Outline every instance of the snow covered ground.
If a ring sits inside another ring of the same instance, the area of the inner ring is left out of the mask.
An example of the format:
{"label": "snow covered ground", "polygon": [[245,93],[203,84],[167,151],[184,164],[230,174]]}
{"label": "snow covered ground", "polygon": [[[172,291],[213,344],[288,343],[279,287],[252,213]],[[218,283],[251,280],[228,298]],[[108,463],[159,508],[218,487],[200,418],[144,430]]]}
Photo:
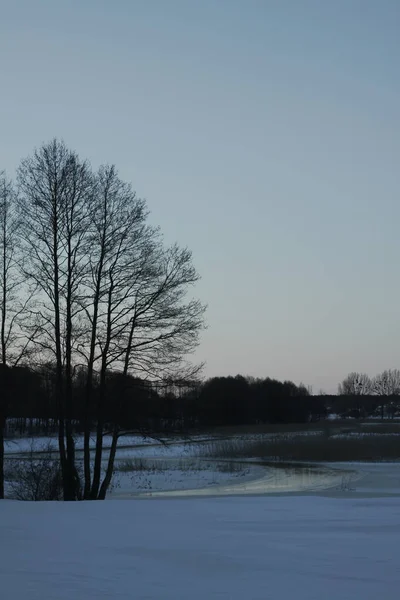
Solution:
{"label": "snow covered ground", "polygon": [[[58,438],[55,436],[42,436],[38,437],[24,437],[8,439],[5,442],[5,453],[12,454],[30,452],[31,450],[38,451],[50,448],[57,450],[58,446]],[[145,437],[138,435],[130,435],[121,437],[119,442],[119,446],[139,446],[157,444],[161,443],[149,437]],[[76,450],[83,449],[83,436],[81,435],[75,437]],[[103,440],[104,448],[111,447],[111,436],[104,436]],[[90,442],[91,447],[94,448],[96,443],[96,438],[92,435]]]}
{"label": "snow covered ground", "polygon": [[222,470],[223,464],[215,461],[200,462],[196,463],[189,461],[187,465],[180,464],[176,461],[169,461],[161,465],[161,469],[150,465],[148,469],[130,472],[123,472],[115,471],[112,486],[107,497],[117,499],[128,498],[138,494],[146,494],[151,495],[166,492],[184,493],[185,491],[195,493],[196,490],[210,494],[217,493],[223,486],[227,487],[241,485],[263,477],[266,469],[253,465],[239,464],[235,470],[229,468]]}
{"label": "snow covered ground", "polygon": [[[312,469],[302,465],[286,467],[275,463],[276,468],[262,468],[253,461],[233,463],[233,461],[218,461],[206,458],[208,448],[214,444],[209,437],[200,436],[190,440],[171,438],[164,444],[152,439],[139,436],[127,436],[122,438],[117,452],[116,467],[109,498],[129,498],[137,494],[179,496],[235,495],[258,494],[314,493],[324,491],[325,495],[335,496],[350,492],[365,496],[400,495],[400,463],[384,463],[376,467],[370,464],[338,463],[330,465],[313,465]],[[57,440],[53,438],[21,438],[7,441],[5,454],[11,459],[24,458],[24,454],[33,448],[36,452],[45,449],[49,442],[56,448]],[[124,464],[130,461],[144,463],[131,469],[124,469]],[[109,441],[106,437],[103,465],[105,469],[108,454],[107,447]],[[77,437],[77,448],[82,448],[83,440]],[[238,437],[239,442],[248,436]],[[78,449],[78,458],[83,454]]]}
{"label": "snow covered ground", "polygon": [[[335,463],[331,465],[261,467],[254,462],[235,467],[226,462],[197,458],[202,439],[189,446],[183,439],[168,447],[135,435],[123,440],[117,456],[114,486],[109,498],[122,501],[71,503],[35,503],[4,501],[0,503],[0,598],[7,600],[141,600],[203,600],[207,599],[248,600],[398,600],[400,587],[400,463]],[[30,440],[8,442],[7,453],[11,460],[32,449]],[[47,439],[36,442],[46,446]]]}
{"label": "snow covered ground", "polygon": [[271,497],[130,500],[123,502],[51,503],[24,503],[3,501],[0,512],[0,566],[1,598],[8,600],[171,600],[204,600],[208,599],[251,600],[398,600],[400,587],[400,505],[398,499],[331,499],[315,497]]}
{"label": "snow covered ground", "polygon": [[190,442],[182,440],[163,444],[154,442],[145,446],[129,447],[129,446],[121,443],[117,450],[117,458],[120,459],[129,458],[133,456],[137,458],[176,458],[197,456],[201,447],[208,443],[200,440]]}
{"label": "snow covered ground", "polygon": [[[117,453],[119,458],[127,458],[133,455],[137,457],[177,457],[197,454],[199,445],[207,443],[211,438],[208,436],[194,436],[190,438],[169,437],[162,441],[149,437],[145,437],[138,435],[130,435],[128,436],[122,436],[119,441]],[[5,451],[6,455],[16,455],[25,453],[45,451],[49,449],[57,451],[58,447],[58,439],[54,436],[42,436],[38,437],[25,437],[9,439],[5,440]],[[75,443],[77,451],[83,450],[83,436],[76,436]],[[103,441],[104,449],[110,448],[111,444],[111,436],[104,436]],[[96,441],[95,436],[92,436],[90,442],[91,448],[95,448]]]}
{"label": "snow covered ground", "polygon": [[350,471],[350,475],[343,478],[343,484],[337,489],[328,489],[324,491],[324,495],[335,496],[345,495],[354,498],[370,498],[397,497],[400,501],[400,462],[387,463],[383,462],[379,463],[357,463],[355,462],[337,463],[326,463],[325,467],[333,467],[336,469],[345,469]]}
{"label": "snow covered ground", "polygon": [[[109,493],[111,498],[129,497],[141,493],[202,489],[208,489],[212,486],[228,485],[239,481],[243,482],[262,477],[264,473],[262,468],[249,464],[236,465],[230,466],[228,462],[196,458],[200,447],[209,437],[200,436],[193,438],[189,441],[183,438],[169,438],[165,443],[149,438],[143,438],[139,436],[126,436],[121,439],[116,458],[114,475]],[[6,457],[12,460],[26,460],[29,453],[33,451],[39,459],[42,452],[50,448],[57,452],[57,438],[20,438],[6,441]],[[104,443],[103,461],[104,475],[108,459],[110,439],[105,438]],[[83,439],[77,436],[76,443],[78,460],[83,454],[78,450],[83,447]],[[12,497],[12,489],[6,479],[6,493]],[[134,464],[133,468],[129,468],[129,462]],[[95,440],[91,439],[92,448]]]}
{"label": "snow covered ground", "polygon": [[210,482],[211,486],[179,486],[157,490],[148,490],[147,495],[151,496],[180,497],[217,495],[221,496],[302,493],[314,493],[328,490],[345,491],[350,488],[346,481],[356,481],[359,477],[356,471],[326,467],[309,467],[301,465],[297,467],[269,466],[264,468],[253,465],[245,477],[243,473],[239,473],[235,480],[231,473],[224,478],[217,474],[215,480]]}

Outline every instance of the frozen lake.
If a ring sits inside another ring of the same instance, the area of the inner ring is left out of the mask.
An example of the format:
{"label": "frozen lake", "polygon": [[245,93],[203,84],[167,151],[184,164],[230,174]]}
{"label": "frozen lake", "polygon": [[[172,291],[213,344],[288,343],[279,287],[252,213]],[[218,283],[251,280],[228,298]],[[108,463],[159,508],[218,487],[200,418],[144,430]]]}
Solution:
{"label": "frozen lake", "polygon": [[[122,438],[117,454],[115,475],[109,497],[122,499],[137,496],[147,497],[256,495],[261,494],[321,494],[333,496],[350,495],[373,497],[400,495],[400,463],[358,463],[302,464],[262,463],[258,461],[229,460],[205,458],[201,453],[209,438],[202,436],[191,440],[175,439],[162,443],[139,436],[127,436]],[[11,461],[27,457],[32,449],[39,454],[49,446],[56,452],[57,440],[53,438],[22,438],[6,441],[6,455]],[[81,457],[82,438],[77,438],[77,456]],[[103,457],[105,465],[109,451],[105,448]],[[128,462],[142,462],[139,466],[135,463],[130,470]],[[105,447],[110,440],[105,439]]]}

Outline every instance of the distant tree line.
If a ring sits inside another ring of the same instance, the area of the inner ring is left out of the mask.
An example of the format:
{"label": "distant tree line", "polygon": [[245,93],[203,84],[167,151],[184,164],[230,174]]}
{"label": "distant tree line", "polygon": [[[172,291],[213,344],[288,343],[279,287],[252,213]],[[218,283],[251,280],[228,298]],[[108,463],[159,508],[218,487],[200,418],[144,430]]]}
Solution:
{"label": "distant tree line", "polygon": [[[388,369],[373,377],[371,377],[364,373],[352,372],[346,377],[338,387],[338,394],[341,398],[336,400],[342,410],[346,404],[345,397],[349,399],[347,403],[347,411],[351,411],[354,416],[366,416],[379,411],[381,418],[396,416],[400,408],[400,369]],[[338,412],[345,412],[341,410]]]}
{"label": "distant tree line", "polygon": [[[181,380],[153,382],[111,371],[106,373],[106,381],[103,398],[104,430],[112,430],[117,426],[120,432],[134,431],[146,434],[157,433],[186,432],[220,426],[265,423],[306,422],[319,419],[325,415],[325,409],[318,396],[311,396],[304,385],[297,386],[291,381],[280,382],[271,378],[261,379],[247,378],[239,375],[235,377],[215,377],[202,382]],[[33,423],[44,433],[52,431],[58,417],[55,365],[45,365],[37,369],[19,366],[8,370],[8,382],[11,398],[8,409],[9,421],[22,432]],[[76,371],[73,379],[71,416],[74,432],[83,432],[88,418],[92,431],[97,427],[97,404],[100,391],[99,383],[94,383],[89,411],[84,403],[87,373],[82,369]]]}
{"label": "distant tree line", "polygon": [[[189,433],[193,431],[223,426],[235,426],[268,423],[303,423],[320,420],[333,413],[340,417],[365,418],[372,415],[381,416],[382,405],[386,416],[393,416],[400,400],[400,394],[387,388],[387,394],[382,394],[380,389],[367,386],[366,376],[352,373],[341,384],[337,395],[312,395],[306,386],[288,381],[281,382],[275,379],[238,376],[214,377],[204,381],[194,380],[146,380],[116,371],[106,371],[103,395],[104,431],[117,429],[121,433],[132,431],[150,435],[177,432]],[[7,369],[9,397],[8,416],[12,427],[22,434],[32,432],[51,433],[57,430],[58,412],[55,364],[48,363],[37,367],[19,366]],[[101,390],[99,373],[94,373],[90,407],[85,404],[87,373],[84,367],[75,370],[72,385],[71,421],[74,433],[84,432],[87,420],[91,431],[97,428],[97,406]],[[0,385],[4,385],[2,375],[5,371],[0,367]],[[385,371],[385,379],[394,379],[395,375],[388,376]]]}
{"label": "distant tree line", "polygon": [[[185,433],[223,426],[236,426],[267,423],[304,423],[321,420],[333,413],[340,417],[364,418],[373,415],[381,416],[381,407],[385,406],[385,416],[393,416],[400,399],[400,394],[392,393],[382,394],[366,386],[366,375],[350,374],[340,386],[338,395],[312,395],[306,386],[288,381],[281,382],[275,379],[246,377],[242,376],[213,377],[204,381],[190,380],[151,381],[114,371],[106,371],[105,388],[101,391],[100,374],[94,373],[90,407],[85,404],[87,372],[81,367],[75,370],[72,385],[71,423],[74,433],[84,432],[87,421],[91,431],[95,431],[97,424],[97,409],[99,394],[103,394],[104,431],[136,432],[148,435],[178,432]],[[4,385],[3,373],[7,373],[7,383],[10,401],[8,406],[9,434],[16,430],[20,434],[33,432],[48,433],[56,432],[58,425],[58,409],[55,364],[48,363],[38,367],[18,366],[5,370],[0,367],[0,386]]]}

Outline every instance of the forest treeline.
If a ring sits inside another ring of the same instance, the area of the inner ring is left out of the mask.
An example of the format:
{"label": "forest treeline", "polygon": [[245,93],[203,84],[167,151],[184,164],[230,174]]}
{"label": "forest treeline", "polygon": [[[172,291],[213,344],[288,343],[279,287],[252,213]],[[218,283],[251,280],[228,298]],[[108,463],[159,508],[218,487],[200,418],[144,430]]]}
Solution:
{"label": "forest treeline", "polygon": [[[312,395],[304,385],[296,385],[290,381],[281,382],[270,378],[256,378],[240,376],[215,377],[202,382],[197,381],[153,382],[115,372],[108,372],[104,397],[104,427],[112,431],[116,424],[120,432],[141,432],[145,434],[166,434],[176,432],[187,433],[222,426],[236,426],[269,423],[304,423],[321,420],[333,413],[341,417],[364,418],[372,415],[381,416],[381,406],[385,405],[385,416],[394,416],[400,396],[396,395],[387,396],[366,394]],[[55,367],[50,364],[37,369],[18,367],[8,369],[7,377],[11,400],[8,412],[11,425],[8,433],[53,433],[57,427],[58,407],[57,403]],[[71,417],[75,434],[83,431],[87,417],[85,403],[85,383],[88,375],[82,369],[76,371],[73,381]],[[95,431],[96,426],[98,397],[100,390],[95,383],[89,412],[90,428]],[[0,380],[0,385],[4,385],[4,375]]]}
{"label": "forest treeline", "polygon": [[[267,422],[275,423],[290,422],[304,422],[321,416],[317,397],[311,396],[304,386],[297,386],[290,381],[282,382],[271,379],[253,379],[240,376],[232,377],[217,377],[201,382],[196,381],[152,382],[115,372],[108,372],[106,378],[106,384],[103,393],[104,428],[113,428],[116,423],[120,431],[166,432],[191,430],[217,426]],[[58,410],[55,368],[48,365],[35,370],[25,367],[14,367],[7,372],[10,399],[8,413],[10,419],[28,419],[41,420],[44,428],[47,421],[54,422],[58,417]],[[82,369],[77,371],[73,380],[71,414],[76,429],[82,428],[88,415],[85,399],[86,372]],[[90,427],[94,430],[97,420],[97,407],[100,388],[94,383],[89,410]]]}

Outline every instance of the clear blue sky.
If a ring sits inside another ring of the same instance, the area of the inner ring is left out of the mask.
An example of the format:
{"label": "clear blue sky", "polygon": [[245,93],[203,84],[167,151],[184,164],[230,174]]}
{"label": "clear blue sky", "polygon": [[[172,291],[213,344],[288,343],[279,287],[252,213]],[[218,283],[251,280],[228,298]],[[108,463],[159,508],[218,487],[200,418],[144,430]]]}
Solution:
{"label": "clear blue sky", "polygon": [[208,327],[196,357],[207,362],[206,375],[239,373],[293,379],[333,392],[348,371],[359,370],[373,374],[385,368],[400,367],[400,0],[63,0],[0,0],[0,166],[12,175],[21,157],[56,135],[97,166],[105,162],[116,163],[123,177],[132,182],[139,195],[147,198],[153,222],[161,225],[167,240],[190,246],[202,279],[195,292],[208,305]]}

